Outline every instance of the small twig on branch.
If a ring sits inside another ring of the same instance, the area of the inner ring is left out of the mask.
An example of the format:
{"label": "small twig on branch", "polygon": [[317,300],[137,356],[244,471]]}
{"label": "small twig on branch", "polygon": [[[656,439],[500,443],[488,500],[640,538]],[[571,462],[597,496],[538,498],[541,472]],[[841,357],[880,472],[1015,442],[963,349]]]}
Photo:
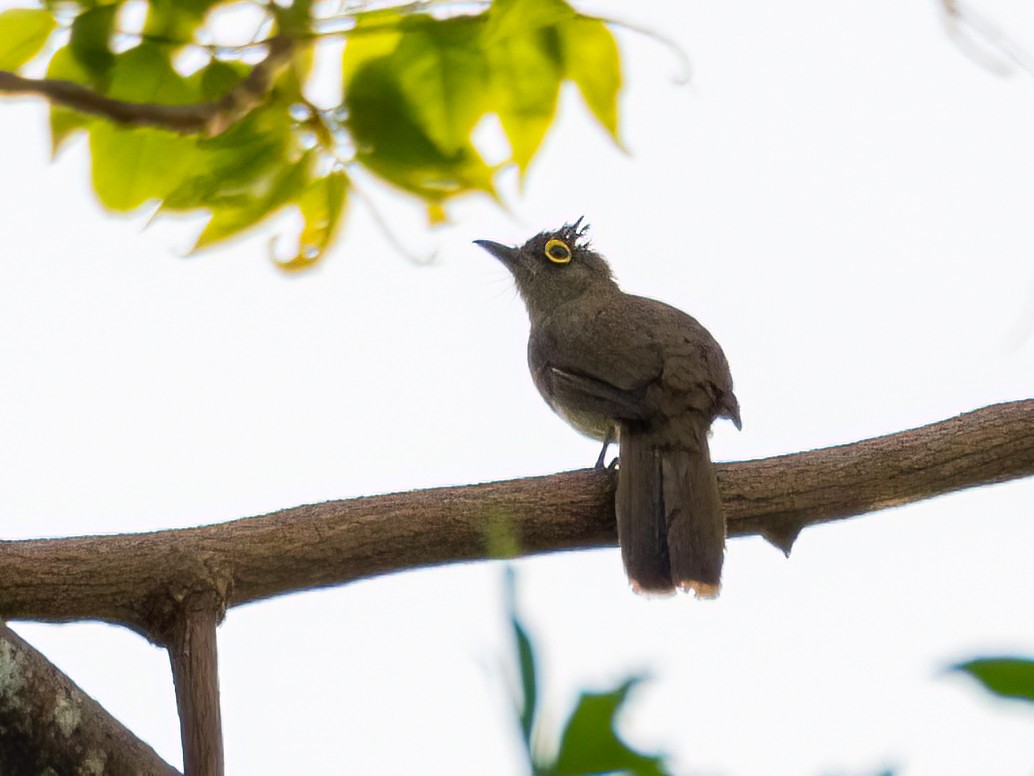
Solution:
{"label": "small twig on branch", "polygon": [[163,761],[151,747],[141,741],[32,647],[0,621],[0,774],[15,776],[22,774],[72,774],[103,773],[107,776],[178,776],[179,772]]}
{"label": "small twig on branch", "polygon": [[216,630],[223,613],[221,603],[214,594],[210,595],[201,594],[183,602],[182,612],[168,640],[168,647],[180,720],[185,776],[223,776],[224,766],[217,659]]}
{"label": "small twig on branch", "polygon": [[[167,646],[180,604],[200,591],[213,590],[226,607],[305,589],[333,585],[411,568],[490,557],[489,542],[501,522],[505,523],[525,554],[615,545],[613,502],[615,474],[588,469],[535,478],[361,498],[291,508],[263,516],[195,528],[140,534],[0,542],[0,612],[10,618],[55,621],[97,619],[124,624]],[[1034,474],[1034,399],[987,407],[920,428],[832,448],[716,466],[731,537],[759,533],[785,549],[802,526],[849,517],[954,491]]]}
{"label": "small twig on branch", "polygon": [[279,35],[268,42],[268,55],[252,69],[248,76],[222,98],[215,101],[183,105],[126,102],[102,95],[83,85],[63,80],[27,78],[7,71],[0,71],[0,94],[32,94],[42,96],[51,102],[84,113],[100,116],[122,125],[157,127],[181,134],[202,134],[209,137],[219,135],[263,103],[279,75],[289,63],[294,49],[293,39]]}

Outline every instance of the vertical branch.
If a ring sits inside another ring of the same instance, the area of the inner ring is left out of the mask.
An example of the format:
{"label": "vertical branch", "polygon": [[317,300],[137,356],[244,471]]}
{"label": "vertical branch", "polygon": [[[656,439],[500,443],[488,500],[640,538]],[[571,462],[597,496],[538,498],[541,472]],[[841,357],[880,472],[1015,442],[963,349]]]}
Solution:
{"label": "vertical branch", "polygon": [[180,722],[185,776],[223,776],[224,770],[218,679],[216,630],[222,611],[214,596],[198,595],[185,602],[182,612],[173,626],[167,644],[170,658]]}

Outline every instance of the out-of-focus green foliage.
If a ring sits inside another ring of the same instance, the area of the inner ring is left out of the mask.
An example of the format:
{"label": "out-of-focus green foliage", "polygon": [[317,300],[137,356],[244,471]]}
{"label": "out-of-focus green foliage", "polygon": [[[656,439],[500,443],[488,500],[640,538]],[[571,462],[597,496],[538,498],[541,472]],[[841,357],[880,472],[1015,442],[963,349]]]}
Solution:
{"label": "out-of-focus green foliage", "polygon": [[[93,186],[102,204],[115,211],[130,211],[152,200],[163,199],[196,169],[197,142],[192,138],[150,128],[132,129],[118,127],[108,121],[96,121],[89,127]],[[108,95],[117,99],[141,103],[189,104],[198,100],[199,92],[196,82],[180,77],[160,47],[147,41],[113,57],[105,73]]]}
{"label": "out-of-focus green foliage", "polygon": [[1034,703],[1034,659],[1019,657],[983,657],[955,665],[951,670],[968,674],[978,680],[987,691],[999,696]]}
{"label": "out-of-focus green foliage", "polygon": [[[572,81],[603,128],[618,141],[617,97],[621,82],[619,54],[613,36],[601,20],[584,16],[563,0],[503,0],[466,6],[422,4],[352,6],[296,0],[289,6],[269,3],[260,22],[249,16],[255,44],[231,45],[218,37],[230,25],[238,42],[243,22],[217,24],[214,12],[231,13],[232,0],[147,0],[144,17],[130,12],[125,0],[46,0],[43,8],[14,9],[0,14],[0,70],[27,70],[47,56],[46,78],[74,82],[102,95],[128,103],[195,106],[218,101],[233,91],[265,55],[264,43],[277,34],[294,40],[290,65],[280,71],[258,107],[214,138],[152,127],[119,126],[104,117],[52,104],[50,122],[54,151],[78,131],[89,134],[93,187],[102,205],[120,213],[155,204],[161,212],[209,211],[211,217],[194,247],[205,248],[242,233],[283,208],[294,208],[303,221],[295,255],[279,263],[286,270],[306,269],[320,259],[340,225],[348,205],[351,173],[361,167],[425,202],[431,221],[444,219],[447,199],[472,192],[497,197],[494,178],[499,166],[486,163],[471,137],[486,115],[497,115],[510,148],[510,161],[524,176],[555,117],[561,83]],[[318,106],[306,97],[312,79],[313,43],[325,37],[344,37],[340,103]]]}
{"label": "out-of-focus green foliage", "polygon": [[557,776],[578,776],[582,774],[627,773],[639,776],[663,776],[666,772],[661,757],[642,754],[632,749],[618,737],[615,729],[616,717],[632,688],[640,682],[640,678],[631,678],[612,690],[600,693],[583,692],[563,732],[559,751],[555,760],[545,772]]}
{"label": "out-of-focus green foliage", "polygon": [[40,9],[11,9],[0,14],[0,69],[14,70],[33,58],[40,52],[57,25],[53,17],[48,11]]}
{"label": "out-of-focus green foliage", "polygon": [[[616,730],[616,718],[632,688],[642,681],[642,677],[629,678],[613,689],[598,693],[582,692],[571,715],[559,732],[541,729],[536,723],[538,688],[534,648],[516,610],[514,573],[510,568],[507,573],[507,608],[518,660],[516,670],[520,686],[516,690],[516,709],[521,733],[532,776],[577,776],[618,773],[636,776],[665,776],[668,772],[664,757],[637,752],[620,739]],[[543,739],[559,740],[559,747],[552,753],[544,751]]]}

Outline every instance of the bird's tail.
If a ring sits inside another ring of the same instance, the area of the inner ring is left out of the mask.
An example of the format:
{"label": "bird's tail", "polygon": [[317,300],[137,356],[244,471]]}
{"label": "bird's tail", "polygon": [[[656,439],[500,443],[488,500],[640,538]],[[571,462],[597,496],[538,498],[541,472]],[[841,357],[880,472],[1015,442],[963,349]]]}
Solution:
{"label": "bird's tail", "polygon": [[708,447],[706,429],[702,429],[687,445],[673,446],[659,442],[651,433],[631,425],[623,425],[620,431],[620,466],[616,500],[618,532],[625,569],[633,586],[638,592],[652,593],[670,592],[674,588],[693,591],[697,596],[711,598],[718,595],[724,554],[725,525]]}

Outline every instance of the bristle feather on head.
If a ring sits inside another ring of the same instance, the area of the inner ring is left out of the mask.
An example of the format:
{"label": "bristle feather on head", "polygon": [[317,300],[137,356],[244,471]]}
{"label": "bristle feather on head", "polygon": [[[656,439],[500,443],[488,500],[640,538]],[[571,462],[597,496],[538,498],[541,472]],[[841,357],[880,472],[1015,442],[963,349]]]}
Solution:
{"label": "bristle feather on head", "polygon": [[589,244],[587,239],[583,243],[579,243],[588,233],[590,226],[589,224],[583,224],[585,216],[580,216],[575,222],[566,224],[557,230],[556,234],[573,248],[577,247],[582,248],[587,248]]}
{"label": "bristle feather on head", "polygon": [[589,249],[590,245],[587,236],[590,227],[589,224],[583,224],[584,216],[580,216],[575,222],[566,224],[555,230],[541,232],[528,240],[524,247],[537,254],[541,252],[542,247],[551,239],[559,239],[566,243],[571,250],[582,249]]}

